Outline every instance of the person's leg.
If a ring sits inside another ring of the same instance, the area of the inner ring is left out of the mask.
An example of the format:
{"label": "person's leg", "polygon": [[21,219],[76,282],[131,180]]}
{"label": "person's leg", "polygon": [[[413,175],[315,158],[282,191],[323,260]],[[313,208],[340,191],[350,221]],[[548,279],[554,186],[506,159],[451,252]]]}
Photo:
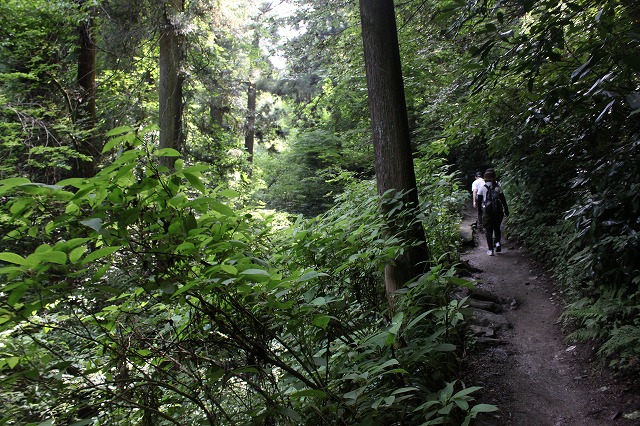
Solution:
{"label": "person's leg", "polygon": [[502,230],[500,229],[502,225],[502,217],[498,217],[495,221],[494,231],[495,233],[495,239],[494,239],[496,247],[496,250],[499,254],[502,250]]}
{"label": "person's leg", "polygon": [[493,255],[494,249],[494,244],[493,235],[494,229],[492,221],[485,221],[484,225],[486,238],[487,242],[488,250],[487,254],[492,255]]}
{"label": "person's leg", "polygon": [[483,229],[483,221],[482,206],[478,204],[477,207],[478,212],[477,227],[479,229]]}

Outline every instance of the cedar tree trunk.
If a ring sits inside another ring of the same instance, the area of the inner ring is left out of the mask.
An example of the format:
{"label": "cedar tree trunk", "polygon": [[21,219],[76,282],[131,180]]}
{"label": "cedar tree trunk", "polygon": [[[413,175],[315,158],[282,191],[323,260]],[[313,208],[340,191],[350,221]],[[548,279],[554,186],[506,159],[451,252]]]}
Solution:
{"label": "cedar tree trunk", "polygon": [[249,155],[248,160],[250,164],[252,163],[254,148],[255,135],[256,113],[256,101],[257,93],[256,84],[250,81],[248,84],[247,112],[245,136],[245,149]]}
{"label": "cedar tree trunk", "polygon": [[[398,42],[393,0],[360,0],[361,20],[367,83],[373,136],[375,163],[378,193],[381,195],[390,190],[397,192],[408,191],[403,200],[405,209],[415,209],[418,205],[418,196],[411,147]],[[415,220],[411,226],[400,224],[390,217],[389,224],[392,233],[400,232],[407,239],[420,243],[419,247],[409,247],[403,255],[388,264],[385,269],[385,289],[391,307],[393,308],[393,293],[422,272],[427,265],[428,256],[422,225]]]}
{"label": "cedar tree trunk", "polygon": [[[163,20],[160,33],[160,69],[159,92],[159,119],[160,135],[159,148],[171,148],[181,151],[182,139],[182,95],[183,77],[180,69],[183,56],[183,38],[177,25],[176,18],[184,9],[184,0],[164,0],[163,5]],[[175,162],[175,157],[161,157],[161,163],[171,169]]]}

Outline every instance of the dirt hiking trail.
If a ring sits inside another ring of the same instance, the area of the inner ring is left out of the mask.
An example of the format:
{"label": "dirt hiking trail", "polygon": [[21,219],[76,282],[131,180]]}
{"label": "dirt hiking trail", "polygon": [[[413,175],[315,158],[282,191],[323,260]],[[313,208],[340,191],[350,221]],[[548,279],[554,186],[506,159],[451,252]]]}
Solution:
{"label": "dirt hiking trail", "polygon": [[[480,292],[488,293],[501,301],[498,315],[489,313],[474,330],[479,340],[465,367],[464,380],[470,384],[482,386],[478,401],[497,405],[500,411],[479,417],[475,424],[483,426],[597,426],[610,425],[623,426],[640,425],[640,399],[629,383],[621,383],[604,372],[595,370],[590,361],[591,348],[585,345],[568,344],[559,321],[562,304],[549,273],[512,240],[502,237],[502,252],[492,256],[487,255],[487,246],[484,233],[470,231],[477,215],[470,203],[463,215],[462,232],[467,235],[470,248],[461,256],[469,267],[471,279],[476,282]],[[493,305],[497,303],[479,301]]]}

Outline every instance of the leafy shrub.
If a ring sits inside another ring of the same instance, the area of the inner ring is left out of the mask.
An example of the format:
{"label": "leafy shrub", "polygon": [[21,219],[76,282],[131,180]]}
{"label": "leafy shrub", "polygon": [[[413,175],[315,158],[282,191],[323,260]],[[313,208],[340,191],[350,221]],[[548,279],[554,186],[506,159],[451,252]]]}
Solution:
{"label": "leafy shrub", "polygon": [[[144,135],[119,129],[105,149],[126,145],[132,149],[117,151],[112,164],[90,179],[70,179],[48,186],[21,179],[4,180],[0,186],[5,224],[10,229],[3,243],[14,250],[1,252],[3,283],[0,309],[2,404],[6,407],[0,424],[37,424],[49,418],[61,423],[110,424],[133,422],[144,425],[180,424],[357,424],[461,418],[478,414],[468,405],[470,389],[447,397],[460,409],[430,415],[431,406],[418,407],[439,394],[455,358],[452,344],[462,319],[460,305],[450,305],[444,293],[452,285],[461,284],[449,272],[436,268],[410,286],[392,319],[373,298],[361,298],[348,286],[361,285],[373,296],[382,283],[358,272],[363,266],[372,273],[402,248],[400,242],[383,236],[380,221],[364,222],[375,217],[376,197],[364,198],[365,211],[354,210],[355,193],[344,194],[343,205],[327,215],[326,222],[297,220],[289,229],[271,225],[282,220],[250,209],[229,207],[232,191],[208,188],[201,176],[207,168],[177,160],[174,173],[157,167],[156,156],[178,155],[174,150],[148,151]],[[24,235],[32,235],[32,246],[20,248],[17,243]]]}

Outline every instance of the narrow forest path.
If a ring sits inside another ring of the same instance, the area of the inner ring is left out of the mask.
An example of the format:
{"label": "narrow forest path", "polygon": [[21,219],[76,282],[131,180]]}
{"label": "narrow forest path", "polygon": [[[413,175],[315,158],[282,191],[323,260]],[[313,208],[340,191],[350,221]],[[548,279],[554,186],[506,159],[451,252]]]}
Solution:
{"label": "narrow forest path", "polygon": [[[512,326],[498,330],[490,339],[491,344],[479,345],[470,357],[465,372],[465,379],[470,384],[482,386],[479,401],[497,405],[500,411],[478,419],[476,425],[509,426],[590,426],[613,425],[623,426],[640,425],[640,420],[626,419],[640,409],[640,399],[605,373],[594,371],[589,361],[589,348],[584,345],[572,345],[565,342],[565,335],[557,322],[562,310],[549,275],[518,244],[503,237],[503,251],[492,257],[487,255],[485,234],[473,232],[473,246],[463,253],[463,260],[469,264],[473,280],[477,282],[478,287],[504,300],[505,309],[501,314]],[[475,218],[475,212],[470,204],[464,212],[462,228],[468,235]]]}

